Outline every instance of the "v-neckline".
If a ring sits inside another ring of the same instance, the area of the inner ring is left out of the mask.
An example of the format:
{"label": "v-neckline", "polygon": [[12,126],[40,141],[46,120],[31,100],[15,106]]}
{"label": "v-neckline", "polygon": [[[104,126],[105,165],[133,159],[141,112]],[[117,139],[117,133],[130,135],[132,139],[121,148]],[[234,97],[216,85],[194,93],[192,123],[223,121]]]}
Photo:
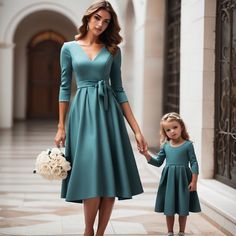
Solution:
{"label": "v-neckline", "polygon": [[104,45],[98,52],[93,59],[90,59],[90,57],[88,55],[79,43],[75,42],[81,50],[86,57],[90,62],[94,62],[101,53],[102,51],[105,47]]}

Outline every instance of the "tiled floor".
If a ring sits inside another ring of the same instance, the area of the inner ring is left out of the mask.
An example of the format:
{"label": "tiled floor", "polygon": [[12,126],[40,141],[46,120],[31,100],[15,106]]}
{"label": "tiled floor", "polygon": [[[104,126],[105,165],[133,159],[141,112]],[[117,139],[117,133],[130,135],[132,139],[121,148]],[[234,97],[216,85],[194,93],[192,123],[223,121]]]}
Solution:
{"label": "tiled floor", "polygon": [[[33,122],[29,123],[17,123],[12,130],[0,130],[0,235],[69,235],[82,235],[84,226],[82,205],[64,202],[60,197],[60,182],[56,181],[51,182],[43,179],[39,176],[32,173],[36,156],[39,152],[52,146],[56,125],[48,122]],[[156,190],[156,178],[144,159],[136,152],[136,158],[145,192],[144,194],[137,196],[132,200],[121,201],[117,201],[114,208],[111,219],[107,228],[106,235],[124,236],[153,235],[166,235],[165,216],[153,212]],[[220,236],[225,234],[212,224],[201,214],[193,214],[188,218],[187,227],[187,235]],[[177,233],[178,228],[176,223],[175,230]]]}

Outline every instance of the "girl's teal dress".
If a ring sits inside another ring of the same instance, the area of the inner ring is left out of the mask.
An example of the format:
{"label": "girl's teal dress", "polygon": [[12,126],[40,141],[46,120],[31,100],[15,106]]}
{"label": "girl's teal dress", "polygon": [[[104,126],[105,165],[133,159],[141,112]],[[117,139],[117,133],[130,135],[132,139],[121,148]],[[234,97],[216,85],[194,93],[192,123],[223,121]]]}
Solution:
{"label": "girl's teal dress", "polygon": [[61,197],[70,202],[76,202],[80,203],[85,199],[97,197],[118,197],[118,199],[130,199],[134,195],[142,193],[143,191],[129,138],[127,132],[121,107],[121,103],[127,102],[127,98],[122,86],[120,65],[121,67],[121,53],[119,48],[114,57],[104,46],[93,60],[89,59],[87,55],[77,41],[71,41],[64,44],[61,50],[61,83],[59,95],[59,101],[70,101],[72,73],[74,71],[77,88],[77,91],[71,105],[67,121],[65,154],[72,167],[67,178],[62,181]]}
{"label": "girl's teal dress", "polygon": [[[166,164],[162,172],[157,195],[155,209],[156,212],[164,212],[164,214],[168,216],[172,216],[176,213],[182,216],[186,216],[189,215],[189,212],[200,212],[201,210],[199,201],[198,196],[196,191],[190,192],[188,188],[192,177],[192,173],[198,174],[198,165],[193,145],[191,141],[185,141],[183,144],[177,147],[172,147],[168,141],[162,146],[158,155],[150,160],[149,164],[160,167],[166,158]],[[188,168],[190,163],[191,168],[192,169]]]}

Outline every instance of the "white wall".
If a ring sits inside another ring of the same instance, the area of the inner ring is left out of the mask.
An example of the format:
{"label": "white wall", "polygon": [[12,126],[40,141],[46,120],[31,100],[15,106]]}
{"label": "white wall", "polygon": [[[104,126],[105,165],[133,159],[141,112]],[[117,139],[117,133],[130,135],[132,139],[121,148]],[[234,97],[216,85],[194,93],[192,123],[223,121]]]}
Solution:
{"label": "white wall", "polygon": [[214,141],[214,103],[215,57],[214,53],[215,45],[215,28],[216,6],[216,0],[183,0],[181,6],[181,48],[180,101],[180,112],[187,125],[191,137],[194,143],[200,166],[200,174],[202,178],[213,178],[214,168],[213,139]]}

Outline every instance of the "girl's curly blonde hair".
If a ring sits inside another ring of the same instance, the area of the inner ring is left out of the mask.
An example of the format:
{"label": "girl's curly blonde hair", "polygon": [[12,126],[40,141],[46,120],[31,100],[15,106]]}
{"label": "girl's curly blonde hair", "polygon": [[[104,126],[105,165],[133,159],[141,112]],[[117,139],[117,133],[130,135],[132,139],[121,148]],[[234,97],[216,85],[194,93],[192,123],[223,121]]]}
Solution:
{"label": "girl's curly blonde hair", "polygon": [[83,17],[82,18],[82,24],[78,29],[78,33],[79,34],[75,35],[75,40],[78,40],[84,38],[87,33],[87,25],[89,20],[93,14],[102,9],[105,10],[110,13],[111,17],[111,19],[105,31],[100,35],[100,39],[105,45],[108,51],[114,56],[118,48],[117,44],[118,45],[122,40],[122,38],[119,33],[121,29],[119,25],[117,16],[112,6],[108,1],[102,0],[98,0],[93,3],[86,11]]}
{"label": "girl's curly blonde hair", "polygon": [[181,135],[184,140],[189,140],[190,138],[188,133],[184,122],[178,113],[172,112],[166,114],[161,118],[160,127],[160,143],[161,145],[165,143],[165,142],[170,140],[168,136],[166,134],[164,127],[165,122],[176,121],[179,123],[182,129],[182,131]]}

